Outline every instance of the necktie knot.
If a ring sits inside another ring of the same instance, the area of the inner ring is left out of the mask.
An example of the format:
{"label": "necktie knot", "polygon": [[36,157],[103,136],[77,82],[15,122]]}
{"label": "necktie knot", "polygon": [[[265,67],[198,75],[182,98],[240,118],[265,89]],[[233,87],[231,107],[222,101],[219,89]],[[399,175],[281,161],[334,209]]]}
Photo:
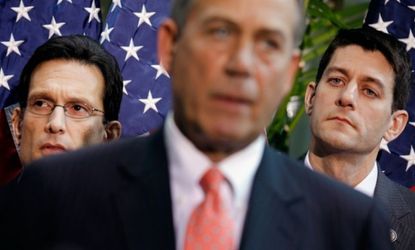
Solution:
{"label": "necktie knot", "polygon": [[221,182],[223,181],[224,177],[221,172],[217,167],[211,167],[204,175],[201,179],[200,182],[200,184],[205,193],[206,193],[211,190],[213,191],[213,190],[217,191],[219,188]]}

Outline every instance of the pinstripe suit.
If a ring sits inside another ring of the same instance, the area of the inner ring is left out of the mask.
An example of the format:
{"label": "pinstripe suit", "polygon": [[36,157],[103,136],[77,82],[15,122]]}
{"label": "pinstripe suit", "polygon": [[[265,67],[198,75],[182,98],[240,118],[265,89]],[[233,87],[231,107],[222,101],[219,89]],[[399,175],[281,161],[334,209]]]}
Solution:
{"label": "pinstripe suit", "polygon": [[404,250],[415,249],[415,194],[408,189],[390,180],[379,170],[378,178],[375,189],[374,198],[382,202],[384,206],[388,211],[391,221],[392,230],[396,233],[392,240],[396,250]]}

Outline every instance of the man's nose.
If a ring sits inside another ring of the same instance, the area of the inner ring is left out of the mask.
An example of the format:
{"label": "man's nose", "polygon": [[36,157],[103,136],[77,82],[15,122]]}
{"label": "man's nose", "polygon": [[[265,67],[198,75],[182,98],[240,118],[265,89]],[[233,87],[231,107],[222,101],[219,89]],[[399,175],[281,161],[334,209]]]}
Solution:
{"label": "man's nose", "polygon": [[47,123],[45,127],[46,132],[49,133],[65,133],[66,119],[64,107],[60,106],[55,106],[52,112],[49,116],[48,122]]}
{"label": "man's nose", "polygon": [[254,66],[255,58],[254,45],[248,41],[242,40],[234,43],[234,48],[229,50],[230,55],[228,63],[226,69],[227,73],[233,76],[243,76],[245,77],[250,75],[252,70],[254,69],[255,65]]}
{"label": "man's nose", "polygon": [[349,82],[347,85],[342,88],[337,99],[336,104],[342,107],[348,107],[352,109],[354,109],[356,104],[356,99],[358,95],[358,88],[357,84],[353,82]]}

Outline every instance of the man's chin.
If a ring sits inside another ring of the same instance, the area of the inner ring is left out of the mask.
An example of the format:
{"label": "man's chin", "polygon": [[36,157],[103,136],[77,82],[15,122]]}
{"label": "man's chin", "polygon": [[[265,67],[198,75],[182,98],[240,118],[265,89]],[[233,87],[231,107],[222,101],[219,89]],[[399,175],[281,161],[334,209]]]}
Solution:
{"label": "man's chin", "polygon": [[240,150],[244,148],[248,145],[255,140],[258,135],[254,136],[251,136],[239,134],[234,131],[229,131],[229,133],[225,133],[221,133],[203,134],[194,142],[197,147],[202,151],[206,153],[211,153],[220,152],[226,155],[229,155]]}
{"label": "man's chin", "polygon": [[356,151],[356,149],[355,145],[351,145],[350,143],[339,141],[337,139],[337,141],[329,143],[326,143],[326,147],[325,145],[326,150],[328,153],[337,154],[344,154],[351,153]]}
{"label": "man's chin", "polygon": [[227,124],[223,122],[224,121],[220,119],[215,122],[210,120],[203,123],[192,122],[188,122],[187,126],[183,126],[183,123],[180,123],[179,128],[182,132],[198,149],[207,154],[216,152],[228,155],[240,150],[248,145],[255,140],[262,131],[254,131],[248,126],[241,124],[235,124],[233,120]]}

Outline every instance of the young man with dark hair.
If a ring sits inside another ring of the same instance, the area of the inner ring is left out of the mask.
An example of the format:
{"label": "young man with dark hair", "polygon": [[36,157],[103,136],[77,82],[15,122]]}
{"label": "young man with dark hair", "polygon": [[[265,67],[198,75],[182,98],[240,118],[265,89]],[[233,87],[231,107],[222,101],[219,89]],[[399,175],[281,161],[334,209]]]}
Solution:
{"label": "young man with dark hair", "polygon": [[116,60],[95,41],[85,36],[73,35],[74,36],[55,37],[50,39],[35,51],[22,71],[17,91],[19,99],[20,106],[14,110],[12,121],[14,135],[18,142],[19,154],[22,164],[26,165],[34,160],[47,155],[78,149],[85,146],[99,143],[119,138],[121,131],[121,125],[118,121],[118,116],[122,95],[122,78]]}
{"label": "young man with dark hair", "polygon": [[411,76],[411,67],[409,57],[406,52],[404,45],[391,36],[370,28],[360,28],[348,30],[340,30],[322,57],[318,70],[316,81],[309,84],[306,92],[305,101],[306,111],[310,118],[310,123],[312,138],[309,150],[305,160],[306,165],[317,171],[328,175],[382,202],[392,220],[391,239],[396,250],[415,249],[415,194],[403,187],[389,180],[378,168],[376,160],[382,138],[389,142],[396,138],[403,130],[408,120],[408,114],[404,109],[409,95]]}

